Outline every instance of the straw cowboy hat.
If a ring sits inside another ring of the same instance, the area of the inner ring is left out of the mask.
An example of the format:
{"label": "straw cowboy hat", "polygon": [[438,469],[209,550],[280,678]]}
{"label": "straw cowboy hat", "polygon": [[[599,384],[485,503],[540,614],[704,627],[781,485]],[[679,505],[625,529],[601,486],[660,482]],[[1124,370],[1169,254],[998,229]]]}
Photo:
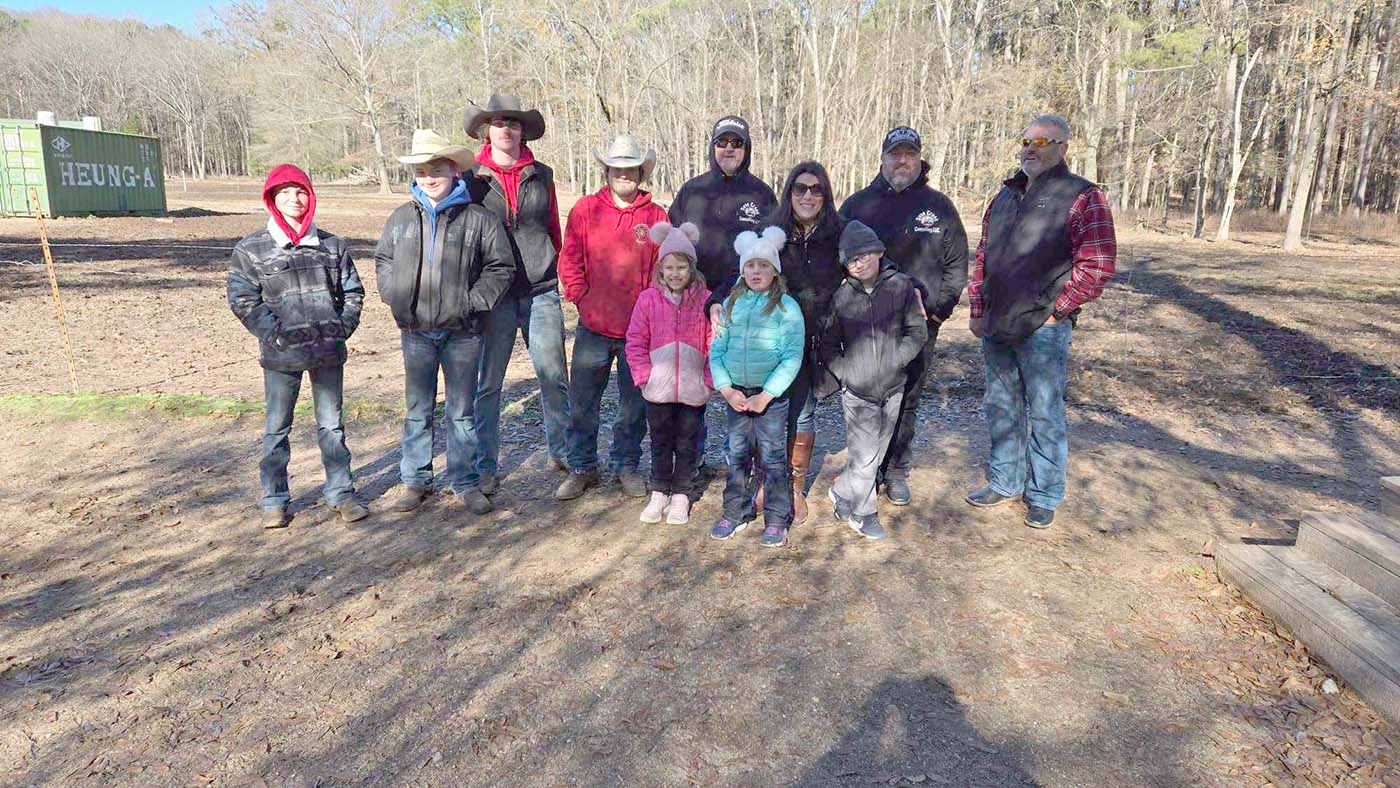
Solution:
{"label": "straw cowboy hat", "polygon": [[474,104],[467,111],[464,122],[464,131],[474,139],[483,139],[482,126],[494,117],[502,117],[518,121],[521,125],[521,136],[523,141],[533,141],[541,138],[545,131],[545,122],[540,112],[536,110],[523,110],[519,98],[510,94],[493,94],[484,106]]}
{"label": "straw cowboy hat", "polygon": [[655,165],[655,151],[649,148],[643,152],[642,144],[633,136],[624,134],[616,137],[604,152],[594,151],[595,159],[605,167],[627,168],[641,167],[640,181],[648,180]]}
{"label": "straw cowboy hat", "polygon": [[444,137],[429,129],[416,129],[413,133],[409,155],[396,157],[403,164],[420,164],[435,159],[448,159],[457,164],[460,170],[468,169],[474,160],[474,154],[466,147],[452,144]]}

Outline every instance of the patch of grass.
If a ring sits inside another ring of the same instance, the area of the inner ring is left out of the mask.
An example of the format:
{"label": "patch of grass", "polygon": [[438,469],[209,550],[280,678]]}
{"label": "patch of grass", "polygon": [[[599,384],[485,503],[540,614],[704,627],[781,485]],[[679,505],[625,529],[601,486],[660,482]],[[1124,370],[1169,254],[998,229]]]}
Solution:
{"label": "patch of grass", "polygon": [[[0,395],[0,414],[21,417],[34,417],[47,419],[112,420],[157,415],[181,418],[261,416],[265,410],[262,400],[236,397],[222,397],[194,394],[114,394],[80,393],[75,395],[33,394]],[[402,416],[402,406],[360,398],[344,402],[344,415],[347,420],[366,421]],[[296,417],[313,418],[313,404],[309,396],[302,396],[296,407]]]}

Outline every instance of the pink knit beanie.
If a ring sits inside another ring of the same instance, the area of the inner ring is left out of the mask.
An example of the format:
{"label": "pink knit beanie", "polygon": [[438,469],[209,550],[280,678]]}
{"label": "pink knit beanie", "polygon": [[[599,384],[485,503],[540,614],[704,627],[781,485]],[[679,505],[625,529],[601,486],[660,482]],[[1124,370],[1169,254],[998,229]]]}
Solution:
{"label": "pink knit beanie", "polygon": [[687,258],[693,263],[698,259],[694,244],[699,238],[699,229],[694,223],[686,222],[678,227],[673,227],[670,223],[663,221],[653,225],[650,229],[650,236],[653,242],[659,245],[657,256],[658,262],[670,254],[678,254]]}

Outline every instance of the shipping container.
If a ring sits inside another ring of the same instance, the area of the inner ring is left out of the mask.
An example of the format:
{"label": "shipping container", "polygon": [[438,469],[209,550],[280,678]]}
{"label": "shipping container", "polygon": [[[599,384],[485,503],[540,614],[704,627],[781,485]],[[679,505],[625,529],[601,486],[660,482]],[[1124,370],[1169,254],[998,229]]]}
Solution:
{"label": "shipping container", "polygon": [[[34,121],[0,119],[0,215],[31,216],[39,209],[47,216],[122,215],[165,215],[166,204],[160,143],[156,138],[83,129],[81,121],[47,125]],[[39,198],[35,206],[31,191]]]}

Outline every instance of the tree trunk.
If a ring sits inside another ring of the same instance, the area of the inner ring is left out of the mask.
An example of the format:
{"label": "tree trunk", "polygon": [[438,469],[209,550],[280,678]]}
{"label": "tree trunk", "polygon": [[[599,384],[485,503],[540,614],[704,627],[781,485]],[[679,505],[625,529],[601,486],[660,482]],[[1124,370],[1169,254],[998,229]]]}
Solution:
{"label": "tree trunk", "polygon": [[1321,137],[1322,123],[1315,122],[1320,103],[1319,91],[1315,88],[1309,93],[1305,124],[1308,130],[1305,140],[1301,143],[1297,152],[1297,177],[1282,249],[1288,252],[1297,251],[1302,248],[1302,229],[1313,184],[1318,161],[1318,148]]}
{"label": "tree trunk", "polygon": [[[1338,141],[1338,122],[1343,96],[1340,84],[1330,80],[1324,87],[1330,95],[1322,144],[1321,160],[1314,172],[1314,182],[1312,186],[1312,211],[1315,215],[1322,210],[1326,196],[1324,191],[1331,168]],[[1350,40],[1352,32],[1355,14],[1348,8],[1341,37],[1335,41],[1335,64],[1331,72],[1335,81],[1346,73]]]}

